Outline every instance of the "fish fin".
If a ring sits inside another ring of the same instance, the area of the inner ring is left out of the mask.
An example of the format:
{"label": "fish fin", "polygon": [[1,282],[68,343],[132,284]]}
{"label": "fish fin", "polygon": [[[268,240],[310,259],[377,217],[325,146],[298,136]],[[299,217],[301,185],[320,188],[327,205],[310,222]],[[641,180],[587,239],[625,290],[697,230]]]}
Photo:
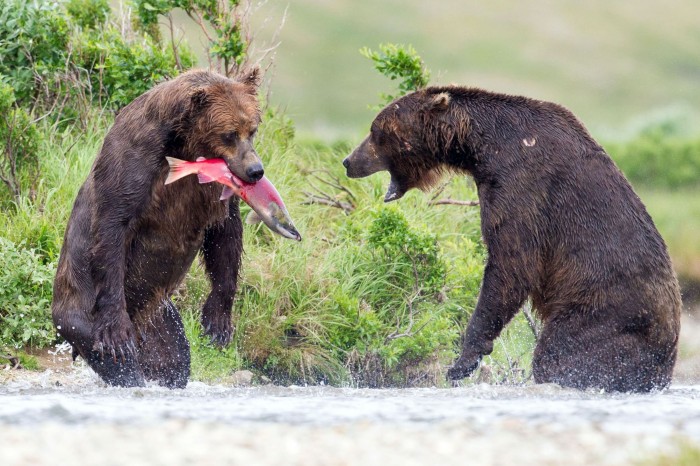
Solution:
{"label": "fish fin", "polygon": [[247,216],[246,215],[245,223],[249,225],[254,225],[262,222],[262,218],[255,211],[251,210]]}
{"label": "fish fin", "polygon": [[235,194],[235,192],[231,187],[224,185],[221,196],[220,195],[220,200],[225,200],[231,197]]}
{"label": "fish fin", "polygon": [[198,180],[200,184],[210,183],[216,181],[216,178],[201,172],[200,172],[196,175],[198,175]]}
{"label": "fish fin", "polygon": [[169,184],[191,174],[195,173],[195,170],[187,166],[189,162],[175,158],[170,157],[166,157],[170,170],[164,184]]}

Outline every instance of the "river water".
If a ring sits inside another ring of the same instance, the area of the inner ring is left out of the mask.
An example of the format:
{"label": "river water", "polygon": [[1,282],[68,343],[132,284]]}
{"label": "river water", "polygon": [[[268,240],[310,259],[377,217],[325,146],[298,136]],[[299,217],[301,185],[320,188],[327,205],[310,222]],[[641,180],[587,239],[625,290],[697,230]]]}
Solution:
{"label": "river water", "polygon": [[609,394],[569,390],[549,385],[504,386],[480,385],[446,389],[364,389],[321,387],[285,387],[269,386],[240,388],[191,383],[183,390],[169,390],[157,387],[122,389],[105,387],[87,368],[58,386],[50,370],[32,380],[19,379],[0,384],[0,464],[195,464],[544,464],[627,464],[672,452],[684,443],[700,445],[700,385],[676,385],[663,391],[646,395]]}

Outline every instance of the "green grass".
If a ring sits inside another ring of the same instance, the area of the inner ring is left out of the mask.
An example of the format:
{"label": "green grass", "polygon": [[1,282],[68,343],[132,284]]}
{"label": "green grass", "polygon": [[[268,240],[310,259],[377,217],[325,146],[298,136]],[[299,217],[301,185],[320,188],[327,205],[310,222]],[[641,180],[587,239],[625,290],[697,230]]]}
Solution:
{"label": "green grass", "polygon": [[666,453],[647,459],[635,462],[641,466],[694,466],[700,464],[700,445],[684,439],[679,439],[675,441],[676,445],[676,451],[672,453]]}
{"label": "green grass", "polygon": [[[0,201],[7,215],[0,215],[0,229],[2,236],[16,243],[24,243],[27,247],[36,249],[52,261],[57,260],[66,223],[78,191],[84,181],[105,134],[105,126],[109,122],[95,120],[94,126],[85,130],[72,133],[64,138],[56,135],[46,140],[41,151],[41,177],[33,197],[24,196],[16,202],[10,199],[4,188],[0,191]],[[49,133],[51,129],[47,127],[42,130]]]}

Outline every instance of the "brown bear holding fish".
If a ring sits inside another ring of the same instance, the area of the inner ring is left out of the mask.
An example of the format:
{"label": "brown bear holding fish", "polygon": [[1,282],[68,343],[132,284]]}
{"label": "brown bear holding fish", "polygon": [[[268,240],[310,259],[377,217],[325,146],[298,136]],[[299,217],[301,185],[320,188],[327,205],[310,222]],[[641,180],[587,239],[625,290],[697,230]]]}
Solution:
{"label": "brown bear holding fish", "polygon": [[240,268],[243,240],[238,198],[245,200],[270,229],[288,238],[300,239],[276,190],[264,176],[263,166],[252,145],[260,119],[257,92],[260,74],[256,68],[233,80],[207,71],[191,71],[153,88],[120,111],[86,180],[78,194],[67,227],[54,284],[53,319],[60,334],[72,344],[75,356],[81,355],[106,383],[118,386],[139,386],[149,379],[171,388],[186,386],[190,368],[190,353],[180,316],[169,297],[184,278],[197,253],[201,252],[212,288],[201,313],[204,331],[218,345],[228,345],[232,336],[231,310]]}

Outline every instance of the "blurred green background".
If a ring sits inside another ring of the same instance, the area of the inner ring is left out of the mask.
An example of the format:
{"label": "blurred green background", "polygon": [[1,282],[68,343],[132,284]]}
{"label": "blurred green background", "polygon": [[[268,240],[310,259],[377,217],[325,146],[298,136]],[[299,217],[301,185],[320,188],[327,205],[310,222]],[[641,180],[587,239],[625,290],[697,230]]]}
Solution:
{"label": "blurred green background", "polygon": [[[412,44],[432,71],[432,84],[454,83],[559,102],[574,112],[598,138],[615,139],[630,137],[650,119],[673,117],[684,121],[686,131],[696,131],[700,105],[700,6],[693,0],[615,2],[592,0],[586,2],[543,0],[525,2],[514,0],[491,2],[468,0],[445,0],[433,2],[410,0],[298,0],[287,2],[269,0],[252,14],[258,50],[270,41],[286,14],[286,21],[279,33],[280,44],[274,62],[271,101],[285,107],[301,133],[329,139],[355,136],[367,130],[374,113],[367,104],[378,102],[377,93],[391,88],[392,84],[373,70],[368,61],[357,52],[362,47],[387,42]],[[189,38],[193,30],[190,22],[181,22]]]}

